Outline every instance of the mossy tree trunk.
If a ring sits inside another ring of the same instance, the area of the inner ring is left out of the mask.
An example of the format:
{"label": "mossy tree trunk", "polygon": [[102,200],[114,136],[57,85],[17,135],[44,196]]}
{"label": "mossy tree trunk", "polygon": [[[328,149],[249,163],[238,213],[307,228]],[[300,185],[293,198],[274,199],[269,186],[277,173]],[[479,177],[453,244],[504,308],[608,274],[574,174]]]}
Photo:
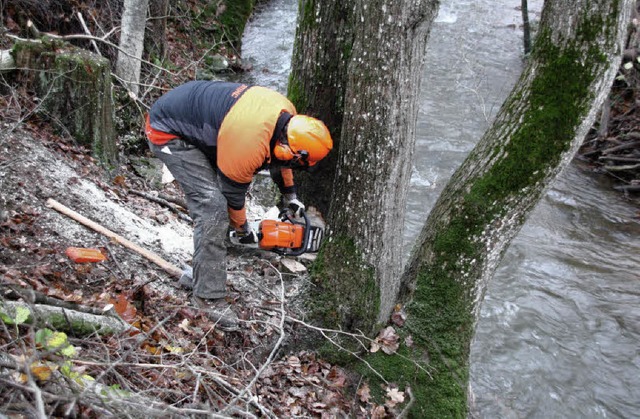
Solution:
{"label": "mossy tree trunk", "polygon": [[425,400],[424,406],[415,408],[416,415],[422,417],[463,417],[466,413],[469,350],[485,291],[507,247],[547,188],[561,170],[568,165],[592,124],[609,90],[621,60],[624,37],[634,0],[546,0],[531,57],[519,81],[501,109],[494,123],[455,174],[433,209],[421,234],[403,279],[402,296],[412,302],[407,306],[408,318],[405,330],[429,355],[433,378],[420,384],[417,398]]}
{"label": "mossy tree trunk", "polygon": [[42,102],[38,110],[42,114],[54,122],[55,127],[64,131],[80,143],[89,147],[97,158],[105,165],[112,166],[116,164],[118,159],[115,133],[110,64],[108,60],[96,54],[64,43],[44,39],[37,41],[17,41],[13,49],[17,67],[21,69],[19,76],[22,83],[35,91]]}
{"label": "mossy tree trunk", "polygon": [[[325,198],[331,197],[328,218],[330,238],[325,246],[314,274],[317,285],[313,299],[323,302],[325,320],[349,329],[373,332],[375,325],[386,321],[395,303],[401,271],[405,203],[410,178],[417,114],[417,94],[420,89],[427,39],[438,8],[438,1],[359,0],[349,3],[331,1],[304,3],[301,9],[301,16],[310,32],[299,34],[308,46],[318,50],[303,60],[298,59],[290,85],[298,106],[313,113],[317,106],[320,110],[316,115],[327,120],[334,133],[339,131],[339,149],[333,152],[335,168],[328,168],[335,178],[325,186]],[[337,18],[336,26],[331,30],[333,22],[328,17]]]}

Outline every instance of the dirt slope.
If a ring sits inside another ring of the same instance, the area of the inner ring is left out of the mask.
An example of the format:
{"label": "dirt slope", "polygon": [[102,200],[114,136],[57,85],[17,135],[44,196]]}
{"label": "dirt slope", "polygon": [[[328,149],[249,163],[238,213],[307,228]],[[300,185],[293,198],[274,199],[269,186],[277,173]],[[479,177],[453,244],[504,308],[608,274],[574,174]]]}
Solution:
{"label": "dirt slope", "polygon": [[[191,395],[188,406],[220,410],[249,383],[260,369],[262,374],[246,397],[256,393],[261,401],[244,406],[254,413],[263,410],[278,416],[317,416],[329,412],[343,414],[355,406],[344,397],[348,379],[340,369],[318,359],[310,352],[289,353],[286,344],[296,339],[294,319],[305,318],[296,306],[308,282],[305,277],[283,273],[280,257],[268,252],[231,250],[228,262],[228,300],[233,303],[243,321],[241,332],[224,333],[190,305],[188,292],[178,287],[176,280],[146,259],[46,206],[47,199],[51,198],[177,265],[189,262],[192,249],[190,224],[161,206],[131,193],[133,189],[152,193],[149,183],[124,166],[115,175],[104,172],[83,149],[58,137],[44,135],[34,126],[28,124],[13,132],[8,124],[0,139],[0,285],[33,289],[47,296],[99,308],[113,302],[123,310],[122,317],[148,335],[132,347],[126,337],[69,337],[80,353],[73,366],[111,386],[115,385],[172,406],[183,416],[184,394]],[[2,350],[16,359],[38,353],[18,343],[29,334],[28,329],[5,330],[0,336]],[[100,248],[107,257],[105,262],[94,264],[75,264],[64,254],[68,246]],[[24,411],[11,409],[12,403],[24,396],[18,383],[13,387],[5,383],[0,399],[1,413],[9,414]],[[91,402],[79,400],[75,412],[89,418],[102,415]],[[162,374],[147,365],[183,365],[183,372],[168,367]],[[57,389],[55,394],[70,401],[75,397]],[[181,195],[174,184],[162,192]],[[40,387],[46,392],[52,382],[42,382]],[[110,366],[99,366],[106,359],[112,360]],[[193,369],[202,369],[198,376]]]}

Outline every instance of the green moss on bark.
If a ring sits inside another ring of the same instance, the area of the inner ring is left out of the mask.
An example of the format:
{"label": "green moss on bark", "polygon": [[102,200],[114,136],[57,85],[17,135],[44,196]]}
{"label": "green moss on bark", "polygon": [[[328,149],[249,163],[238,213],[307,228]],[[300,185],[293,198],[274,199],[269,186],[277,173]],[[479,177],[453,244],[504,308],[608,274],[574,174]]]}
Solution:
{"label": "green moss on bark", "polygon": [[[310,301],[312,315],[324,325],[330,327],[338,326],[343,329],[353,331],[360,330],[370,334],[375,329],[375,321],[379,306],[379,291],[377,286],[373,268],[364,262],[363,258],[352,239],[343,236],[333,238],[324,245],[311,271],[312,280],[315,285],[311,291]],[[341,263],[332,263],[339,260]]]}

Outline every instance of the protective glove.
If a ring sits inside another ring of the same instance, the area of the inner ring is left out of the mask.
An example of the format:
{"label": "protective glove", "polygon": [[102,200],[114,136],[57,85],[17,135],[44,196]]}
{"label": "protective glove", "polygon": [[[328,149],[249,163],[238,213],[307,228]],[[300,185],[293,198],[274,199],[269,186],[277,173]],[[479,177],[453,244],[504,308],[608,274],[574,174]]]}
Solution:
{"label": "protective glove", "polygon": [[245,222],[241,228],[235,230],[236,236],[238,239],[239,243],[244,244],[251,244],[258,243],[258,237],[256,233],[251,228],[248,222]]}
{"label": "protective glove", "polygon": [[300,218],[302,215],[305,210],[305,207],[303,203],[297,199],[296,193],[286,194],[285,193],[283,201],[284,206],[288,207],[293,213],[294,217]]}

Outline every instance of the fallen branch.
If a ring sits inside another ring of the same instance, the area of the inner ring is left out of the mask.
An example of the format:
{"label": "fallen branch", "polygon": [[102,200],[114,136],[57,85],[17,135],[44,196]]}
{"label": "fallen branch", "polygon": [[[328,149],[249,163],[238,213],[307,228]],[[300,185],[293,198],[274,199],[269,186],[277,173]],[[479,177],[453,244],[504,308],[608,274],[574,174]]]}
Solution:
{"label": "fallen branch", "polygon": [[613,187],[616,190],[626,192],[640,192],[640,184],[636,185],[634,184],[630,184],[632,185],[617,185]]}
{"label": "fallen branch", "polygon": [[0,302],[0,313],[11,319],[16,319],[16,310],[21,309],[25,309],[30,313],[25,323],[41,327],[51,326],[57,330],[69,331],[81,335],[89,335],[96,333],[101,335],[110,334],[119,334],[129,330],[131,326],[117,317],[97,315],[70,310],[64,308],[38,304],[29,304],[22,302],[8,301]]}
{"label": "fallen branch", "polygon": [[619,156],[602,156],[598,158],[600,159],[598,160],[605,160],[615,162],[629,162],[633,163],[640,162],[640,158],[633,157]]}
{"label": "fallen branch", "polygon": [[179,218],[183,220],[188,222],[192,222],[192,219],[187,215],[182,212],[176,205],[172,203],[167,200],[157,196],[143,192],[134,190],[129,190],[133,194],[142,197],[153,202],[155,202],[168,208],[172,211],[177,214]]}
{"label": "fallen branch", "polygon": [[626,165],[614,166],[608,165],[604,166],[604,169],[610,171],[614,172],[617,171],[628,171],[640,169],[640,164],[637,164],[633,165]]}
{"label": "fallen branch", "polygon": [[188,207],[184,199],[183,199],[169,195],[160,193],[158,193],[158,197],[163,199],[169,202],[171,202],[185,209],[188,209]]}
{"label": "fallen branch", "polygon": [[41,304],[96,315],[114,314],[111,312],[106,312],[98,308],[86,306],[52,297],[46,295],[37,291],[12,285],[8,285],[0,284],[0,290],[3,290],[3,297],[13,300],[22,299],[27,303],[32,304]]}
{"label": "fallen branch", "polygon": [[180,277],[182,273],[181,269],[163,259],[158,255],[144,248],[111,231],[76,212],[56,201],[50,198],[46,201],[48,206],[92,229],[97,232],[102,234],[110,238],[129,249],[134,251],[159,266],[169,274],[174,277]]}
{"label": "fallen branch", "polygon": [[[602,154],[608,154],[619,151],[640,147],[640,141],[631,141],[606,149],[602,151]],[[631,133],[627,136],[631,138],[631,134],[635,134],[636,133]]]}

